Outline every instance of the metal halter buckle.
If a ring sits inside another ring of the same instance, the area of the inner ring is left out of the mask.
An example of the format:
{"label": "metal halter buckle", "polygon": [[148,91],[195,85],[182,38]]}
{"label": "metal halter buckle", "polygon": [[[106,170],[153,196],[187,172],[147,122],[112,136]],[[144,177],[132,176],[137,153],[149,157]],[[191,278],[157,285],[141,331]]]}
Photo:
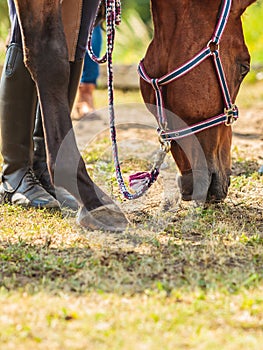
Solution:
{"label": "metal halter buckle", "polygon": [[167,153],[169,153],[169,152],[171,149],[171,141],[167,140],[165,140],[163,139],[161,134],[162,132],[161,130],[159,133],[159,137],[158,137],[161,147],[162,151],[163,151]]}
{"label": "metal halter buckle", "polygon": [[226,126],[230,126],[234,123],[236,119],[234,115],[234,111],[235,112],[237,107],[235,105],[231,105],[231,108],[227,109],[227,108],[224,109],[224,113],[225,113],[227,119],[225,123]]}

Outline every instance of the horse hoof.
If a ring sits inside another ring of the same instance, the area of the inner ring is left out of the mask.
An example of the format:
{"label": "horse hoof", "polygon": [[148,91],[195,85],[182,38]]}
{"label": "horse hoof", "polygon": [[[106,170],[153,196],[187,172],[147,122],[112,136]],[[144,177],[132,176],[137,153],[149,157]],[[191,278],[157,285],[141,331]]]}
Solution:
{"label": "horse hoof", "polygon": [[87,229],[96,230],[100,230],[114,232],[121,232],[126,230],[128,226],[129,222],[123,212],[117,206],[113,204],[108,204],[110,205],[105,205],[89,211],[84,207],[81,208],[77,215],[77,219],[76,220],[78,224]]}

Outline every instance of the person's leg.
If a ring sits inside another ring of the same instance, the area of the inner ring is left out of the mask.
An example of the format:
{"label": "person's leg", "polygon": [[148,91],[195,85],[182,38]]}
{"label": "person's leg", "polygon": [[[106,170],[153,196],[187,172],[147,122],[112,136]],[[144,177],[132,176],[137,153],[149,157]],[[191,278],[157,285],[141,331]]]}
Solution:
{"label": "person's leg", "polygon": [[[99,76],[99,65],[91,59],[88,53],[86,51],[85,56],[84,65],[81,79],[81,83],[91,83],[96,84],[97,80]],[[92,36],[92,47],[94,54],[98,57],[100,56],[102,44],[102,30],[100,25],[99,25],[94,28],[94,30]]]}
{"label": "person's leg", "polygon": [[33,146],[32,137],[37,99],[35,85],[30,75],[23,62],[21,37],[14,5],[13,1],[9,0],[9,10],[12,27],[10,37],[10,44],[7,50],[0,86],[0,117],[2,146],[1,151],[3,158],[2,181],[0,188],[0,203],[7,202],[25,206],[58,208],[59,204],[54,198],[44,190],[35,177],[32,170]]}
{"label": "person's leg", "polygon": [[[12,165],[17,171],[13,173],[10,169],[11,164],[4,163],[3,174],[3,184],[1,188],[1,201],[8,197],[10,199],[11,193],[7,196],[5,187],[11,181],[12,192],[21,192],[21,188],[15,189],[23,176],[25,172],[21,171],[32,167],[32,131],[33,115],[36,108],[36,89],[35,84],[31,78],[28,71],[23,62],[23,56],[19,53],[16,57],[16,63],[20,68],[12,72],[13,79],[12,84],[12,89],[9,88],[8,93],[5,92],[7,85],[5,78],[5,86],[2,91],[5,95],[4,100],[9,101],[17,109],[21,110],[17,102],[13,103],[14,93],[17,97],[21,96],[21,100],[25,106],[23,114],[24,118],[19,119],[24,128],[24,135],[20,129],[19,134],[28,144],[27,151],[28,155],[23,158],[17,153],[15,148],[14,153],[20,161],[13,161]],[[77,201],[68,192],[61,188],[54,188],[50,180],[46,162],[46,156],[41,114],[40,109],[38,104],[33,138],[34,142],[34,149],[33,166],[34,174],[46,191],[59,201],[62,207],[67,207],[74,210],[78,209]],[[22,43],[21,34],[16,11],[13,0],[9,0],[9,12],[11,24],[10,42],[12,43],[13,47],[10,51],[14,51],[14,45],[15,43],[20,49],[21,54],[22,49]],[[72,109],[82,70],[82,60],[70,63],[69,103]],[[6,158],[11,152],[10,147],[8,147],[5,138],[10,136],[6,130],[11,124],[7,121],[13,122],[10,116],[11,110],[6,108],[2,110],[3,118],[2,116],[3,144],[3,151]],[[25,168],[23,163],[25,157],[29,167]],[[25,204],[30,205],[31,201],[25,198]],[[28,193],[27,188],[22,186],[24,193]],[[50,199],[49,202],[54,202],[54,199],[47,195]],[[32,205],[35,205],[36,200],[35,195]],[[30,84],[30,88],[22,89]],[[12,201],[18,196],[12,196]],[[6,115],[7,122],[3,122]],[[39,188],[37,187],[37,193],[39,194]],[[45,207],[46,198],[43,204]],[[26,121],[30,118],[30,123]],[[14,116],[16,119],[16,111]],[[28,133],[26,138],[25,133]],[[30,186],[32,185],[32,180]]]}
{"label": "person's leg", "polygon": [[[73,58],[73,48],[69,48],[69,54],[74,61],[70,62],[70,71],[68,91],[68,99],[70,112],[72,110],[79,85],[83,67],[83,55],[84,57],[87,38],[87,34],[90,29],[90,25],[96,11],[98,5],[98,1],[84,0],[82,6],[82,12],[80,20],[80,28],[77,40],[71,37],[67,40],[68,45],[76,41],[75,53]],[[78,205],[76,201],[70,194],[61,187],[55,187],[51,182],[46,161],[45,143],[40,106],[38,104],[38,108],[36,118],[36,123],[34,131],[34,163],[33,167],[35,174],[46,190],[51,194],[57,198],[62,206],[70,208],[74,210],[77,209]],[[62,14],[65,33],[69,36],[76,32],[76,18],[72,11],[72,3],[68,0],[64,0],[62,7]],[[77,8],[78,4],[74,4]]]}
{"label": "person's leg", "polygon": [[[50,180],[46,162],[46,156],[42,121],[40,109],[38,104],[36,116],[36,120],[34,132],[34,161],[33,166],[35,175],[46,191],[50,193],[53,197],[57,197],[61,204],[72,209],[77,209],[78,207],[76,200],[68,192],[61,188],[54,188]],[[14,79],[12,92],[13,90],[17,96],[17,90],[21,89],[21,94],[23,97],[23,83],[27,84],[27,79],[32,89],[25,89],[28,94],[28,98],[23,98],[26,107],[32,107],[31,115],[27,109],[24,114],[26,118],[30,118],[31,126],[23,121],[21,122],[30,128],[24,128],[24,132],[28,131],[27,138],[29,144],[28,149],[30,156],[27,161],[31,169],[32,162],[32,117],[36,108],[36,93],[35,84],[28,74],[22,75],[16,71]],[[77,43],[76,61],[70,63],[70,79],[68,95],[70,109],[72,109],[75,97],[77,91],[82,70],[83,42],[86,40],[82,34]],[[10,39],[12,43],[17,43],[18,46],[22,48],[21,32],[19,26],[17,15],[13,0],[9,0],[9,12],[12,25]],[[3,174],[3,185],[7,184],[7,180],[12,182],[12,192],[16,192],[17,183],[24,174],[20,168],[19,175],[12,173],[8,177],[10,165],[5,164]],[[19,55],[16,59],[21,67],[22,71],[28,72],[23,63],[23,56]],[[83,26],[87,13],[87,3],[90,1],[85,1],[86,5],[83,6],[84,12],[81,19]],[[10,153],[9,147],[4,147],[4,151],[5,155]],[[2,197],[6,197],[6,190],[2,187]],[[88,13],[95,13],[96,5],[94,3],[93,10]],[[4,123],[6,127],[1,128],[4,130],[10,123]],[[18,169],[21,166],[16,161],[16,166]],[[13,100],[9,90],[8,97]],[[3,137],[8,135],[5,129]],[[34,94],[34,100],[31,95],[31,94]],[[8,115],[5,110],[4,115]],[[29,104],[32,100],[32,106]],[[75,24],[75,16],[73,22]],[[7,142],[3,142],[5,146]],[[71,4],[68,2],[67,6]],[[8,148],[8,152],[5,151]]]}
{"label": "person's leg", "polygon": [[[99,78],[99,65],[90,58],[88,52],[85,53],[84,65],[81,80],[79,87],[78,94],[78,98],[76,102],[74,111],[72,114],[72,119],[80,119],[84,116],[90,113],[94,112],[94,108],[93,93],[96,87],[98,76]],[[102,36],[100,24],[94,28],[92,39],[92,44],[93,50],[96,56],[99,57],[101,51],[102,41]]]}
{"label": "person's leg", "polygon": [[[74,197],[61,187],[57,187],[55,188],[51,181],[47,166],[45,144],[41,112],[39,104],[38,106],[36,116],[36,121],[33,135],[34,147],[33,169],[35,174],[37,178],[45,189],[49,193],[58,200],[62,207],[68,208],[74,210],[74,211],[78,209],[78,204]],[[70,110],[72,110],[75,98],[76,93],[79,85],[80,76],[82,71],[83,60],[79,60],[74,62],[70,62],[70,78],[68,95],[69,103]]]}
{"label": "person's leg", "polygon": [[35,117],[36,97],[35,86],[28,71],[24,65],[22,51],[18,44],[13,43],[8,47],[0,85],[0,115],[2,146],[1,151],[3,158],[2,183],[0,189],[0,202],[8,202],[25,206],[58,208],[59,205],[55,198],[48,194],[33,175],[32,166],[33,150],[32,135]]}

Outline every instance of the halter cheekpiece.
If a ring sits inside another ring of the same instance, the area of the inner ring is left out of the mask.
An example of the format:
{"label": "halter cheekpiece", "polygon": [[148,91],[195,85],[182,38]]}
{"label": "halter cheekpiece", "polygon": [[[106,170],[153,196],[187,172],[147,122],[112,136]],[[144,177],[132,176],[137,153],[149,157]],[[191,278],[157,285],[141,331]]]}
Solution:
{"label": "halter cheekpiece", "polygon": [[[197,133],[209,128],[222,124],[229,126],[238,118],[238,108],[232,102],[219,52],[219,44],[229,17],[232,1],[230,0],[225,0],[222,3],[217,24],[215,30],[211,39],[206,46],[198,54],[181,66],[170,73],[158,78],[150,78],[146,71],[142,60],[138,67],[138,72],[141,78],[152,86],[155,92],[156,102],[159,139],[161,143],[166,144],[173,140],[177,140]],[[165,110],[165,106],[162,91],[162,87],[176,80],[185,75],[199,65],[210,56],[213,56],[216,71],[224,100],[225,108],[222,114],[205,120],[185,128],[176,130],[167,130],[167,120]]]}

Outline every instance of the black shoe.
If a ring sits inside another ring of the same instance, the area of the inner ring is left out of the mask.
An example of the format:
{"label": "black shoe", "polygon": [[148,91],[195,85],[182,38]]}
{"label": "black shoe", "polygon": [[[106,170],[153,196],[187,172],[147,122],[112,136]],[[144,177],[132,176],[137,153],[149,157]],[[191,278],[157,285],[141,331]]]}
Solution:
{"label": "black shoe", "polygon": [[35,161],[33,167],[34,173],[36,177],[39,181],[45,190],[55,198],[57,199],[63,209],[69,209],[73,211],[77,211],[79,207],[78,203],[74,197],[67,191],[64,188],[60,187],[54,187],[52,183],[51,182],[49,173],[47,167],[46,163],[41,161]]}
{"label": "black shoe", "polygon": [[10,187],[8,182],[4,180],[0,187],[0,203],[7,203],[15,205],[19,205],[25,207],[45,208],[52,209],[59,209],[60,207],[59,202],[43,188],[39,181],[36,178],[32,169],[29,168],[25,174],[22,178],[18,186],[14,189]]}

